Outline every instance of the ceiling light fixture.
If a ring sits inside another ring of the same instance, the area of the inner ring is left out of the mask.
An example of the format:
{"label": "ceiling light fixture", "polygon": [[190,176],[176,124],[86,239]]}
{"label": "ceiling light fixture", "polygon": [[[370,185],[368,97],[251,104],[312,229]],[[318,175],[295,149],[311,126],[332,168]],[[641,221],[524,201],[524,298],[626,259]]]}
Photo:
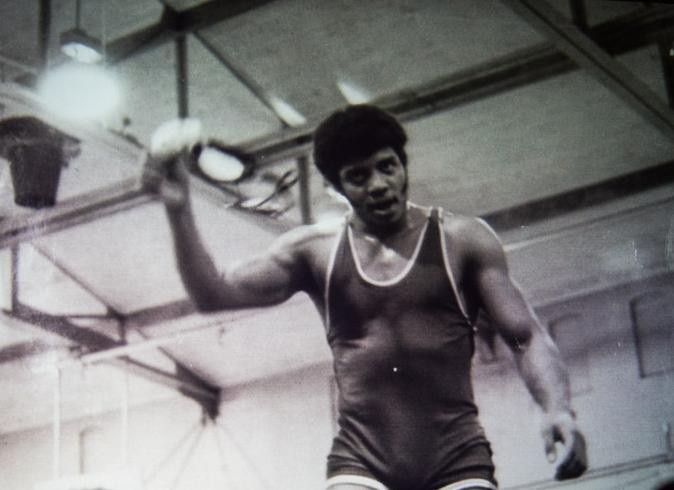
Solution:
{"label": "ceiling light fixture", "polygon": [[38,85],[38,91],[49,109],[60,116],[78,120],[103,120],[114,113],[121,102],[122,97],[119,82],[113,74],[102,65],[96,65],[73,62],[69,62],[48,71]]}
{"label": "ceiling light fixture", "polygon": [[195,148],[196,165],[198,174],[207,180],[216,183],[233,183],[241,181],[251,175],[253,171],[253,162],[251,158],[235,148],[224,144],[215,140],[209,140],[206,144]]}
{"label": "ceiling light fixture", "polygon": [[273,110],[279,118],[289,126],[292,127],[298,127],[304,125],[307,121],[303,115],[287,102],[275,96],[270,96],[269,102]]}
{"label": "ceiling light fixture", "polygon": [[75,28],[62,33],[60,37],[60,44],[62,52],[71,58],[84,63],[96,63],[102,60],[104,56],[103,43],[98,39],[87,33],[84,29],[80,27],[81,13],[81,4],[80,0],[76,0],[76,19]]}

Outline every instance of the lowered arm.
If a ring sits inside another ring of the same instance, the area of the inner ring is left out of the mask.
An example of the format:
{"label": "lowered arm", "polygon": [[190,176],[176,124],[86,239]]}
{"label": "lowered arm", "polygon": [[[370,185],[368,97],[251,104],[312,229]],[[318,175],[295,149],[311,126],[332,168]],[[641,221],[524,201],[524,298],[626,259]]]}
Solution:
{"label": "lowered arm", "polygon": [[577,429],[573,412],[570,405],[570,394],[567,370],[552,339],[540,322],[509,274],[502,245],[491,229],[481,221],[472,221],[466,234],[471,238],[468,254],[468,268],[473,273],[482,308],[489,314],[496,329],[512,350],[520,373],[528,389],[545,414],[543,433],[546,452],[550,460],[555,460],[555,442],[562,442],[565,448],[555,476],[559,479],[574,478],[583,473],[587,467],[584,439]]}

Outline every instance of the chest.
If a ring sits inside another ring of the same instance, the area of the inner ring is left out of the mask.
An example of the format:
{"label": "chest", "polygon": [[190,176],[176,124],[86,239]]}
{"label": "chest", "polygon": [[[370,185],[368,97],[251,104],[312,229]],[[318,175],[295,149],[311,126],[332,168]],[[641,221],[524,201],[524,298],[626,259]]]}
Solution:
{"label": "chest", "polygon": [[359,235],[349,232],[347,243],[351,255],[358,271],[363,278],[378,283],[389,283],[399,280],[409,271],[416,261],[422,241],[422,237],[425,233],[425,228],[414,233],[410,233],[392,240],[384,241],[373,239],[365,235]]}

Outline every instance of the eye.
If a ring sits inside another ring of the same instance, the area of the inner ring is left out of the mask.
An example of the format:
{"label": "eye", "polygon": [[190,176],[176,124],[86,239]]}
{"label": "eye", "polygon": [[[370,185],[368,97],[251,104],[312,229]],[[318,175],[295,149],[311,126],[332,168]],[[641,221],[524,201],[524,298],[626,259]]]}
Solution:
{"label": "eye", "polygon": [[346,172],[345,176],[346,180],[355,185],[360,185],[364,183],[367,179],[367,172],[362,169],[351,169]]}
{"label": "eye", "polygon": [[398,162],[393,158],[386,158],[386,159],[379,161],[377,165],[379,170],[389,174],[393,173],[398,164]]}

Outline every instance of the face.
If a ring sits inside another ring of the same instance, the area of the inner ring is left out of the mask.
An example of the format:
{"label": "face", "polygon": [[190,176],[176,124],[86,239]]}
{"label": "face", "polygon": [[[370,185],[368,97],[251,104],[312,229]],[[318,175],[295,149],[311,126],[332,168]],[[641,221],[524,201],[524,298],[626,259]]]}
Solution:
{"label": "face", "polygon": [[356,219],[360,220],[365,227],[377,229],[388,229],[397,227],[404,223],[407,206],[407,175],[406,170],[395,151],[388,147],[378,151],[366,158],[357,160],[342,167],[339,176],[342,192],[353,208]]}

